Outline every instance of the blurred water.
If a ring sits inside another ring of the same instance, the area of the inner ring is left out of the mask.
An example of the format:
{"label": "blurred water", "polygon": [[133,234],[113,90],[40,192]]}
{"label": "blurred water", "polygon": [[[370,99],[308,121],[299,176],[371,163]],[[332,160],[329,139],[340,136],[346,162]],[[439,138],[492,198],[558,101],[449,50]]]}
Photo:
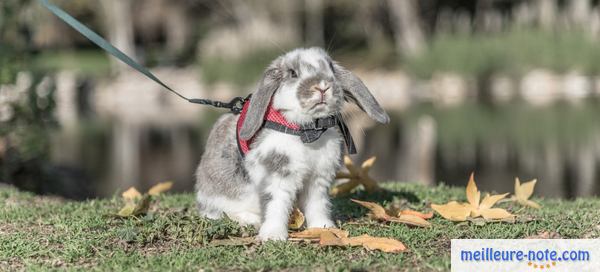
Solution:
{"label": "blurred water", "polygon": [[[576,130],[567,123],[581,122],[580,110],[571,109],[567,114],[560,107],[542,110],[537,113],[540,117],[511,124],[511,118],[530,118],[534,113],[526,112],[515,114],[519,107],[502,108],[477,121],[470,117],[484,114],[481,108],[454,110],[436,110],[423,105],[406,112],[392,112],[392,123],[386,126],[372,126],[365,128],[364,135],[356,134],[360,153],[353,159],[361,161],[373,155],[379,157],[371,173],[380,181],[418,182],[431,185],[441,182],[454,185],[464,186],[470,173],[475,170],[479,187],[487,191],[512,192],[515,176],[525,180],[538,178],[537,195],[568,197],[598,194],[597,184],[600,154],[600,130],[573,131],[581,137],[563,137],[561,129]],[[106,197],[132,186],[144,189],[157,182],[168,180],[175,180],[175,191],[192,191],[194,182],[193,175],[203,149],[208,130],[214,119],[200,121],[205,125],[167,127],[147,125],[143,126],[128,126],[117,123],[93,124],[87,123],[66,139],[55,142],[51,149],[62,156],[54,156],[55,163],[85,172],[88,180],[72,180],[88,184],[72,184],[64,188],[87,186],[90,196]],[[530,130],[508,131],[530,120]],[[544,122],[568,122],[550,128],[539,126]],[[593,120],[597,112],[593,110],[585,113]],[[133,154],[125,155],[122,149],[126,147]],[[552,120],[556,115],[563,116],[562,120]]]}

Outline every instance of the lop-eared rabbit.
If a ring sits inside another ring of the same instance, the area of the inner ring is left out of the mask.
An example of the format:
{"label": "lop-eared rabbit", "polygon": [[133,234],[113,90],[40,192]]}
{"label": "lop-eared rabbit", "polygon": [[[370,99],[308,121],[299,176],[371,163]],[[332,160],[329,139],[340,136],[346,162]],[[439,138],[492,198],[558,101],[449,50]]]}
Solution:
{"label": "lop-eared rabbit", "polygon": [[[238,123],[241,115],[229,113],[220,117],[210,132],[205,151],[198,166],[196,187],[198,208],[203,216],[216,220],[224,215],[244,225],[253,225],[259,228],[259,240],[284,240],[288,237],[287,226],[290,214],[294,206],[299,207],[305,215],[307,227],[335,227],[330,212],[330,202],[328,191],[342,162],[345,138],[339,126],[319,130],[317,138],[308,141],[283,129],[273,129],[265,126],[265,115],[277,112],[287,125],[303,127],[314,124],[316,120],[330,117],[339,118],[343,102],[355,103],[374,120],[380,123],[389,123],[389,117],[359,78],[331,59],[322,48],[301,48],[289,52],[275,59],[267,68],[250,100],[246,102],[243,123]],[[247,149],[241,148],[240,143],[248,143]]]}

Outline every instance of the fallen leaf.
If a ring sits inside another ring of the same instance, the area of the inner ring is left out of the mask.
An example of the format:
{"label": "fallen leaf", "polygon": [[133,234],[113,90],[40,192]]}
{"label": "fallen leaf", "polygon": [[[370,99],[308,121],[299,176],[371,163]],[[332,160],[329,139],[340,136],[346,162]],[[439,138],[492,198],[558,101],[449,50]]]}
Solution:
{"label": "fallen leaf", "polygon": [[466,190],[466,195],[468,203],[460,203],[453,201],[443,205],[433,204],[430,206],[443,217],[446,219],[453,221],[465,221],[468,217],[475,218],[480,216],[487,220],[495,220],[513,218],[514,216],[509,212],[504,209],[498,208],[492,208],[498,201],[503,199],[509,194],[493,195],[486,194],[483,200],[480,199],[481,193],[477,188],[474,178],[474,174],[471,174]]}
{"label": "fallen leaf", "polygon": [[134,203],[128,203],[116,214],[119,216],[123,217],[127,217],[132,216],[136,206]]}
{"label": "fallen leaf", "polygon": [[345,244],[342,239],[347,238],[345,237],[341,238],[337,236],[332,232],[328,231],[327,231],[320,233],[319,241],[319,245],[322,246],[344,246]]}
{"label": "fallen leaf", "polygon": [[171,189],[173,185],[173,183],[172,181],[168,181],[166,182],[162,182],[155,185],[149,189],[148,194],[154,196],[156,196],[162,193]]}
{"label": "fallen leaf", "polygon": [[455,221],[465,221],[470,214],[472,210],[472,205],[464,203],[459,203],[455,201],[452,201],[448,203],[441,205],[435,204],[431,204],[432,209],[440,214],[444,218],[448,220]]}
{"label": "fallen leaf", "polygon": [[348,171],[347,173],[343,172],[336,173],[336,179],[349,179],[349,181],[338,185],[333,187],[329,193],[333,196],[337,196],[350,193],[353,189],[362,184],[367,192],[374,192],[380,190],[378,183],[374,179],[369,176],[369,172],[375,161],[377,157],[372,157],[368,159],[362,163],[360,168],[356,167],[349,156],[344,156],[344,164]]}
{"label": "fallen leaf", "polygon": [[352,199],[350,200],[354,202],[369,209],[370,211],[370,216],[375,219],[381,221],[393,222],[402,223],[413,226],[423,227],[427,227],[431,225],[430,223],[423,218],[412,214],[402,214],[396,217],[388,214],[384,208],[380,205],[376,203]]}
{"label": "fallen leaf", "polygon": [[406,209],[408,210],[401,210],[398,214],[398,216],[403,215],[413,215],[419,217],[423,219],[431,219],[433,216],[433,212],[426,213],[417,212],[419,211],[410,210]]}
{"label": "fallen leaf", "polygon": [[131,202],[126,203],[126,204],[117,214],[118,216],[125,217],[136,216],[144,214],[146,214],[149,208],[151,199],[149,195],[143,195],[141,199],[139,201]]}
{"label": "fallen leaf", "polygon": [[305,218],[303,214],[298,208],[294,208],[294,210],[293,210],[288,223],[288,228],[293,230],[297,230],[301,228],[305,221]]}
{"label": "fallen leaf", "polygon": [[370,213],[373,218],[379,220],[383,221],[387,221],[390,217],[391,216],[387,214],[385,209],[380,205],[372,202],[363,201],[352,199],[350,200],[370,210]]}
{"label": "fallen leaf", "polygon": [[391,252],[393,253],[405,251],[406,249],[405,245],[401,242],[395,239],[378,237],[374,237],[367,235],[361,235],[361,236],[346,238],[342,238],[343,242],[351,246],[362,246],[369,250],[380,250],[384,252]]}
{"label": "fallen leaf", "polygon": [[391,222],[395,222],[402,223],[413,226],[424,227],[428,227],[432,224],[421,217],[410,214],[403,214],[397,217],[392,217],[388,220]]}
{"label": "fallen leaf", "polygon": [[290,238],[311,239],[319,239],[323,233],[329,232],[334,234],[335,236],[339,238],[348,237],[349,233],[349,232],[344,230],[333,228],[309,228],[303,231],[290,233],[289,236]]}
{"label": "fallen leaf", "polygon": [[511,199],[524,206],[527,206],[538,209],[541,208],[539,204],[529,199],[533,193],[535,185],[537,181],[536,179],[524,183],[520,183],[518,176],[515,180],[515,192]]}
{"label": "fallen leaf", "polygon": [[330,233],[322,233],[319,243],[322,246],[362,246],[368,250],[379,250],[385,252],[395,253],[405,251],[406,249],[405,245],[401,242],[395,239],[378,237],[374,237],[367,235],[363,235],[355,237],[350,237],[342,238],[336,237],[333,233],[329,232]]}
{"label": "fallen leaf", "polygon": [[123,199],[128,200],[133,200],[138,199],[142,197],[142,194],[134,187],[130,187],[129,189],[122,193],[122,195]]}

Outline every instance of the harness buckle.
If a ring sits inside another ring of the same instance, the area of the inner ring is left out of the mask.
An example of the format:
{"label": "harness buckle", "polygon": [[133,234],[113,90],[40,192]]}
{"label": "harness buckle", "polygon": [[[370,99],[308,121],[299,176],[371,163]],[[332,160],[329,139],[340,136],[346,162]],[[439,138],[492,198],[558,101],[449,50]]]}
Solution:
{"label": "harness buckle", "polygon": [[330,116],[328,117],[315,119],[312,125],[311,129],[320,130],[325,130],[335,125],[334,118],[336,117]]}
{"label": "harness buckle", "polygon": [[237,114],[241,113],[242,110],[246,99],[241,97],[235,97],[228,103],[231,111],[232,113]]}

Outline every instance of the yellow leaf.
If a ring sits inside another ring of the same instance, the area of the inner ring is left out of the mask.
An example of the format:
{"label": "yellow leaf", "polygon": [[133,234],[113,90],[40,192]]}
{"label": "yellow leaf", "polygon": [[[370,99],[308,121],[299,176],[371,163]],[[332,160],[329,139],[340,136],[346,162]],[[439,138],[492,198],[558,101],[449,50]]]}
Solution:
{"label": "yellow leaf", "polygon": [[[537,203],[533,201],[529,200],[527,200],[525,201],[521,204],[527,206],[537,209],[541,208],[541,206]],[[519,203],[521,203],[520,201]]]}
{"label": "yellow leaf", "polygon": [[540,205],[530,200],[529,199],[533,193],[535,185],[537,181],[536,179],[521,184],[519,178],[515,178],[515,193],[512,200],[516,200],[520,205],[528,206],[530,207],[539,209]]}
{"label": "yellow leaf", "polygon": [[150,205],[150,200],[151,200],[149,195],[143,195],[141,199],[138,201],[133,201],[127,202],[125,206],[116,214],[120,216],[123,217],[135,216],[147,213],[148,210]]}
{"label": "yellow leaf", "polygon": [[367,192],[374,192],[380,190],[380,188],[376,180],[370,177],[368,173],[370,169],[373,165],[377,157],[372,157],[367,160],[363,162],[360,168],[356,167],[353,162],[349,156],[344,156],[344,163],[349,173],[342,172],[336,173],[336,179],[349,179],[349,181],[345,183],[339,184],[330,190],[330,195],[337,196],[349,193],[355,188],[360,185],[364,185],[363,186]]}
{"label": "yellow leaf", "polygon": [[431,212],[430,212],[426,214],[412,210],[408,210],[401,210],[398,214],[398,216],[403,215],[412,215],[417,216],[424,219],[430,219],[433,217],[433,213]]}
{"label": "yellow leaf", "polygon": [[333,196],[338,196],[350,193],[351,191],[357,187],[360,183],[359,181],[355,179],[351,179],[349,182],[343,183],[336,186],[331,189],[330,194]]}
{"label": "yellow leaf", "polygon": [[341,238],[336,236],[330,232],[325,232],[320,235],[319,246],[362,246],[369,250],[380,250],[384,252],[391,252],[393,253],[405,251],[406,249],[405,245],[401,242],[397,240],[389,238],[374,237],[367,235],[363,235],[355,237],[343,237]]}
{"label": "yellow leaf", "polygon": [[374,164],[376,160],[376,157],[374,156],[364,161],[361,166],[363,174],[364,173],[368,173],[370,169]]}
{"label": "yellow leaf", "polygon": [[389,252],[394,253],[401,252],[406,250],[406,246],[401,242],[395,239],[378,237],[374,237],[367,235],[361,235],[361,236],[346,238],[341,239],[343,243],[352,246],[362,246],[369,250],[379,250],[385,252]]}
{"label": "yellow leaf", "polygon": [[487,194],[481,202],[479,202],[481,193],[477,188],[474,178],[474,174],[471,174],[466,190],[466,192],[468,203],[460,203],[453,201],[443,205],[432,204],[431,207],[443,217],[449,220],[456,221],[465,221],[469,217],[472,219],[481,216],[486,220],[503,219],[514,216],[507,211],[499,208],[492,208],[492,206],[502,199],[506,197],[507,194],[495,195],[491,195]]}
{"label": "yellow leaf", "polygon": [[369,209],[374,218],[378,220],[387,221],[390,217],[386,212],[384,208],[378,204],[371,202],[355,200],[356,199],[352,199],[350,200],[361,205]]}
{"label": "yellow leaf", "polygon": [[370,215],[374,218],[380,221],[385,221],[402,223],[413,226],[423,227],[427,227],[431,225],[430,223],[426,221],[423,217],[419,217],[417,214],[424,215],[415,211],[412,211],[412,214],[401,214],[397,217],[389,214],[387,212],[381,205],[371,202],[355,200],[354,198],[350,200],[361,205],[367,208],[371,211]]}
{"label": "yellow leaf", "polygon": [[130,187],[129,189],[122,193],[122,197],[126,200],[133,200],[138,199],[142,197],[141,193],[134,187]]}
{"label": "yellow leaf", "polygon": [[500,200],[504,198],[509,194],[507,193],[499,195],[491,195],[491,197],[488,193],[481,202],[479,208],[481,210],[489,209],[490,208],[496,203]]}
{"label": "yellow leaf", "polygon": [[345,245],[342,239],[346,237],[341,238],[336,236],[333,232],[327,231],[320,233],[319,240],[319,245],[322,246],[343,246]]}
{"label": "yellow leaf", "polygon": [[513,215],[507,211],[503,209],[499,208],[490,208],[492,209],[487,209],[479,211],[482,217],[487,220],[492,219],[503,219],[513,217]]}
{"label": "yellow leaf", "polygon": [[293,210],[288,223],[288,228],[293,229],[291,230],[296,230],[300,228],[301,228],[305,221],[305,218],[303,214],[298,208],[294,208],[294,210]]}
{"label": "yellow leaf", "polygon": [[475,183],[474,177],[474,173],[471,173],[471,175],[466,188],[466,194],[468,202],[476,209],[478,209],[480,201],[480,192],[479,192]]}
{"label": "yellow leaf", "polygon": [[396,217],[391,217],[387,220],[393,222],[397,222],[402,223],[413,226],[424,227],[428,227],[432,224],[423,218],[412,214],[401,214],[400,216]]}
{"label": "yellow leaf", "polygon": [[132,216],[136,206],[134,203],[127,203],[117,214],[117,215],[123,217],[127,217]]}
{"label": "yellow leaf", "polygon": [[291,233],[289,235],[290,238],[311,239],[316,239],[320,238],[321,234],[328,232],[332,233],[337,237],[341,238],[346,237],[349,235],[348,231],[343,230],[334,228],[309,228],[305,230],[304,231]]}
{"label": "yellow leaf", "polygon": [[148,194],[154,196],[159,195],[159,194],[164,192],[170,190],[173,184],[173,182],[169,181],[165,182],[162,182],[155,185],[149,189]]}
{"label": "yellow leaf", "polygon": [[453,221],[465,221],[473,209],[473,207],[469,204],[463,203],[459,203],[455,201],[452,201],[448,203],[443,205],[431,204],[432,209],[439,213],[443,218]]}

